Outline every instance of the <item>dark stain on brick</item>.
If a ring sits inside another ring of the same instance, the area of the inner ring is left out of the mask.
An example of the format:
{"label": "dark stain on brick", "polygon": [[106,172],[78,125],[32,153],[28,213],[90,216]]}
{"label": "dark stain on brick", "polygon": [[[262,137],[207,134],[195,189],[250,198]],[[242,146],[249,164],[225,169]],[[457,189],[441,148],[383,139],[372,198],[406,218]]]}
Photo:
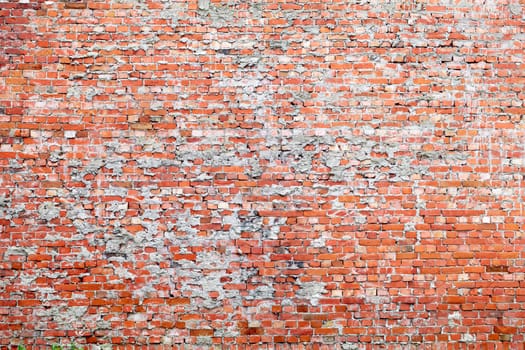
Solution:
{"label": "dark stain on brick", "polygon": [[87,2],[74,2],[70,1],[65,3],[65,8],[68,9],[85,9],[87,6]]}
{"label": "dark stain on brick", "polygon": [[508,273],[509,271],[509,267],[504,265],[492,265],[486,267],[486,272],[491,273]]}
{"label": "dark stain on brick", "polygon": [[264,329],[261,327],[250,327],[246,328],[241,328],[240,331],[241,335],[263,335],[264,333]]}

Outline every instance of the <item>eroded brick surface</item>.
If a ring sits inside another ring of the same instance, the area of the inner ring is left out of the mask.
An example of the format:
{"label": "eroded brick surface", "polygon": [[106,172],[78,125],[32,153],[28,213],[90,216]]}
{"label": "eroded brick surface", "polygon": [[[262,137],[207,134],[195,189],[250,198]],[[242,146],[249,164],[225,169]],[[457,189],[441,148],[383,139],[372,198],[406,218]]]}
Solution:
{"label": "eroded brick surface", "polygon": [[57,342],[111,347],[163,345],[169,348],[271,348],[313,348],[315,343],[327,349],[473,347],[489,344],[497,348],[522,346],[525,317],[523,211],[525,151],[524,88],[525,3],[518,1],[237,1],[183,0],[44,1],[0,1],[0,345],[20,344],[35,346]]}

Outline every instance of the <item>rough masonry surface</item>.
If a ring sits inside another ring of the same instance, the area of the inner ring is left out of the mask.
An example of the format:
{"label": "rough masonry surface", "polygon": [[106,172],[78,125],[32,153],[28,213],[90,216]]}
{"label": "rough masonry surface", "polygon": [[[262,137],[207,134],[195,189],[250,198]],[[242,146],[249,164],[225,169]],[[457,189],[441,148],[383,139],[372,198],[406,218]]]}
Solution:
{"label": "rough masonry surface", "polygon": [[144,347],[192,349],[296,349],[412,349],[457,348],[519,348],[525,340],[525,235],[524,231],[525,143],[525,2],[516,0],[250,0],[135,0],[81,1],[0,0],[0,347],[22,344],[34,348],[52,343],[77,344],[98,349]]}

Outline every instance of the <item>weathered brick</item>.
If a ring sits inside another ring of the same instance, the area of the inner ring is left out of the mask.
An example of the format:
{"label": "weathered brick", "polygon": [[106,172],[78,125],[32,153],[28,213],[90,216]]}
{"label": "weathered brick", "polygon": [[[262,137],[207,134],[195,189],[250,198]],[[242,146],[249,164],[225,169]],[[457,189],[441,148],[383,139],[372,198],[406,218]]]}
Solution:
{"label": "weathered brick", "polygon": [[412,1],[196,1],[103,2],[33,0],[0,2],[0,200],[0,345],[24,343],[34,348],[49,343],[111,344],[117,348],[145,347],[258,349],[263,348],[358,348],[501,347],[519,348],[523,342],[523,251],[525,139],[523,95],[523,4],[479,0],[460,3]]}

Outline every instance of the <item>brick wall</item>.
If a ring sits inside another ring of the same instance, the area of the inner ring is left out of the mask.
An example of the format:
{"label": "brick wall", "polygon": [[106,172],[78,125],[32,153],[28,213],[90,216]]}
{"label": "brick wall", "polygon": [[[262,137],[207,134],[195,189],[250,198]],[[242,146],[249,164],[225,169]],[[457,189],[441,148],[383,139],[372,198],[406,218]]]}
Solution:
{"label": "brick wall", "polygon": [[525,3],[521,0],[451,1],[354,0],[242,1],[203,0],[9,1],[0,3],[0,345],[91,344],[119,347],[140,345],[206,349],[228,343],[233,348],[316,348],[335,349],[480,348],[519,348],[525,339],[525,238],[524,229],[525,122],[524,91]]}

